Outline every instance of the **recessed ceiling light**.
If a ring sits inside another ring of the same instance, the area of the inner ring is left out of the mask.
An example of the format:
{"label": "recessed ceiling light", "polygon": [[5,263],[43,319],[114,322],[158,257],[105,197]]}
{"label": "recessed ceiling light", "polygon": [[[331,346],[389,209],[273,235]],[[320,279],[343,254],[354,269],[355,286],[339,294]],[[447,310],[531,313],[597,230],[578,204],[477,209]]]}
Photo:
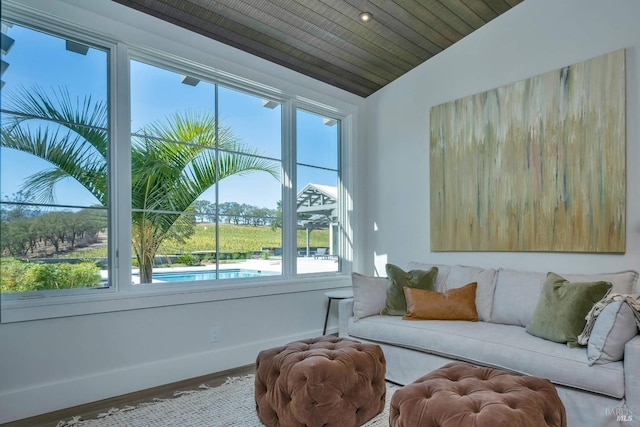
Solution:
{"label": "recessed ceiling light", "polygon": [[190,76],[181,76],[182,78],[182,83],[191,86],[196,86],[200,81],[200,80],[194,77]]}
{"label": "recessed ceiling light", "polygon": [[367,12],[363,12],[361,13],[360,13],[358,17],[359,17],[360,21],[365,23],[370,21],[372,18],[372,17],[371,13]]}

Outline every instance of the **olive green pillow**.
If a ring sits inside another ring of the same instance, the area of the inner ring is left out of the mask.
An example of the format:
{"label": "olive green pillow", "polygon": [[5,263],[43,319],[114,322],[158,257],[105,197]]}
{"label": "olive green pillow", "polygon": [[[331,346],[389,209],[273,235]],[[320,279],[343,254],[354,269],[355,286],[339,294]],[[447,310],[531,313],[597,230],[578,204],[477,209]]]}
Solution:
{"label": "olive green pillow", "polygon": [[596,302],[600,301],[611,290],[612,284],[604,281],[590,282],[570,282],[555,273],[550,272],[543,284],[542,291],[531,322],[526,326],[527,333],[556,342],[565,343],[570,347],[576,347],[578,343],[577,338],[582,332],[586,324],[586,316]]}
{"label": "olive green pillow", "polygon": [[437,267],[433,267],[428,270],[413,270],[406,272],[400,268],[392,264],[386,264],[386,271],[389,283],[386,297],[385,306],[380,313],[381,315],[402,316],[406,314],[407,306],[403,289],[404,287],[415,288],[425,290],[435,291],[435,281],[438,271]]}

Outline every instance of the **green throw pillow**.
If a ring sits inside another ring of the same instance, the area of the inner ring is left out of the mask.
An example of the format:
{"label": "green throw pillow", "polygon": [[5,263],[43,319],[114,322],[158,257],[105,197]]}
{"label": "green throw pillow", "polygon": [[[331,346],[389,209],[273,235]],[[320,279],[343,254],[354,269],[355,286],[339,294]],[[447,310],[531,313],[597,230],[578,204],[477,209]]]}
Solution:
{"label": "green throw pillow", "polygon": [[387,264],[386,268],[389,284],[386,297],[385,306],[381,311],[380,315],[402,316],[406,314],[407,308],[403,287],[415,288],[425,290],[435,291],[435,281],[438,271],[437,267],[433,267],[426,271],[422,270],[413,270],[406,272],[400,268],[391,264]]}
{"label": "green throw pillow", "polygon": [[600,300],[610,291],[612,284],[604,281],[592,282],[572,283],[551,271],[543,284],[541,295],[531,321],[526,327],[527,332],[535,336],[556,342],[565,343],[570,347],[577,347],[577,335],[581,334],[586,324],[586,316],[596,302]]}

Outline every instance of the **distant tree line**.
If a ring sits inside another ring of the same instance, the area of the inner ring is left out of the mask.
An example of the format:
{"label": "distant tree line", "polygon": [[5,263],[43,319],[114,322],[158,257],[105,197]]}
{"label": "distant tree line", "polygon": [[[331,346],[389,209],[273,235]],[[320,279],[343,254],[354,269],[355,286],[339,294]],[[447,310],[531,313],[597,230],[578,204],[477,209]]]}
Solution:
{"label": "distant tree line", "polygon": [[192,204],[196,217],[196,221],[203,222],[214,222],[219,219],[220,222],[237,225],[268,226],[278,226],[278,218],[281,218],[281,202],[278,202],[278,209],[272,209],[234,202],[230,202],[220,203],[216,212],[216,204],[205,200],[197,200]]}
{"label": "distant tree line", "polygon": [[[46,247],[52,247],[56,254],[63,249],[72,249],[85,246],[98,241],[98,233],[106,228],[107,220],[106,210],[100,209],[82,209],[76,212],[62,211],[46,212],[37,207],[19,202],[7,203],[5,202],[0,210],[0,254],[11,256],[26,256]],[[25,200],[25,195],[18,194],[17,200]]]}
{"label": "distant tree line", "polygon": [[[6,197],[0,209],[0,253],[4,256],[12,256],[17,257],[31,255],[46,248],[53,248],[54,253],[86,246],[99,241],[98,234],[106,228],[107,220],[106,209],[82,209],[78,211],[62,211],[46,212],[36,205],[29,202],[31,194],[19,192],[10,198]],[[276,209],[261,208],[256,206],[234,202],[221,203],[217,212],[220,222],[237,225],[281,227],[282,221],[281,201],[279,201]],[[205,200],[196,200],[189,209],[190,217],[196,222],[216,222],[215,204]],[[186,218],[182,225],[184,237],[188,237],[194,232],[193,223]],[[177,239],[172,234],[170,238]]]}

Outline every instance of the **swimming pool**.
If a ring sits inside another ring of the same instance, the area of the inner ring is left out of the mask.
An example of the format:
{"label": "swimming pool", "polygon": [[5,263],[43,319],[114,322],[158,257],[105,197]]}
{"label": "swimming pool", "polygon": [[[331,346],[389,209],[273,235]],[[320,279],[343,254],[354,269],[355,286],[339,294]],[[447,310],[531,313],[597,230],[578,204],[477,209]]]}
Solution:
{"label": "swimming pool", "polygon": [[[216,280],[216,270],[204,270],[202,271],[183,271],[161,272],[153,272],[153,279],[164,282],[200,281],[203,280]],[[276,272],[257,270],[234,269],[219,270],[218,278],[221,279],[246,278],[268,276],[281,274]]]}

